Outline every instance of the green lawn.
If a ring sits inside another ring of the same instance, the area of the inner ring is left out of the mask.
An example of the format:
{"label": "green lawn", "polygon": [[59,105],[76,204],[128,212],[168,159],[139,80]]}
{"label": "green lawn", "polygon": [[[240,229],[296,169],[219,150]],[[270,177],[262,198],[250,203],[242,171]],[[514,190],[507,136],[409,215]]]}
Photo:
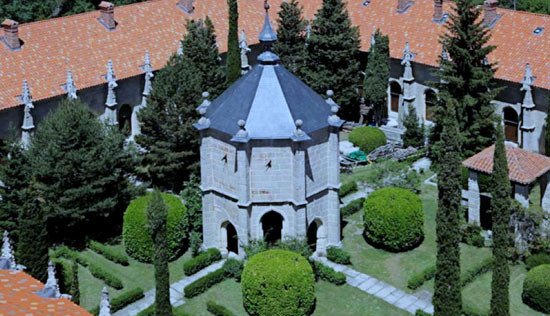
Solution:
{"label": "green lawn", "polygon": [[[316,284],[316,306],[313,316],[355,316],[359,315],[364,316],[392,316],[409,315],[409,314],[363,292],[357,289],[347,285],[338,287],[332,284],[322,281]],[[202,295],[187,301],[185,305],[181,306],[179,309],[191,315],[198,316],[210,316],[211,314],[206,311],[206,302],[211,300],[226,307],[237,315],[247,316],[242,304],[241,285],[233,280],[227,280],[215,286]]]}

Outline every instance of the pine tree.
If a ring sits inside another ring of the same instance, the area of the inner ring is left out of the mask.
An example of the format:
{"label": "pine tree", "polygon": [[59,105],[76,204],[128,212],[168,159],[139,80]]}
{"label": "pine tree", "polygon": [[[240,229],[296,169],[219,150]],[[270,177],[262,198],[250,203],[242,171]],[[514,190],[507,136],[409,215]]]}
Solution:
{"label": "pine tree", "polygon": [[509,224],[511,213],[510,207],[511,203],[511,185],[509,179],[505,145],[502,126],[499,123],[496,130],[497,134],[493,162],[493,170],[491,192],[492,196],[491,203],[491,209],[493,228],[493,269],[491,289],[491,304],[490,315],[495,316],[502,316],[509,315],[509,290],[510,270],[509,270],[507,253],[511,243],[511,238],[509,232]]}
{"label": "pine tree", "polygon": [[186,220],[190,246],[193,254],[194,255],[198,254],[202,241],[202,192],[199,185],[199,179],[193,175],[189,182],[185,183],[181,194],[186,207]]}
{"label": "pine tree", "polygon": [[304,66],[305,50],[305,34],[306,24],[303,18],[303,9],[296,0],[292,0],[289,2],[283,2],[281,5],[281,9],[278,14],[278,18],[277,41],[274,43],[273,48],[274,52],[279,56],[283,65],[296,75],[300,76]]}
{"label": "pine tree", "polygon": [[[490,38],[489,30],[484,27],[481,17],[481,8],[474,5],[474,0],[455,0],[456,7],[449,17],[450,21],[446,26],[447,30],[440,40],[449,55],[449,60],[440,59],[441,69],[439,75],[444,83],[439,85],[439,95],[443,105],[448,103],[451,98],[458,101],[457,110],[462,143],[461,157],[468,157],[491,145],[494,141],[495,129],[494,125],[495,121],[494,109],[490,102],[500,90],[495,88],[492,82],[495,71],[495,64],[489,63],[487,57],[496,47],[487,44]],[[431,143],[436,143],[440,136],[442,128],[438,123],[432,131]],[[444,115],[445,109],[440,106],[435,110],[435,122],[439,122]],[[432,159],[439,160],[434,157],[443,153],[435,146],[432,150]]]}
{"label": "pine tree", "polygon": [[416,109],[411,105],[409,105],[408,114],[405,116],[403,124],[405,128],[405,131],[403,135],[403,139],[404,147],[408,147],[411,146],[417,148],[424,146],[424,134],[423,125],[419,124],[419,120],[416,113]]}
{"label": "pine tree", "polygon": [[79,278],[78,268],[78,264],[76,260],[75,259],[72,263],[72,270],[71,268],[72,280],[71,287],[69,292],[72,297],[72,301],[77,304],[81,303],[80,302],[80,298],[79,281],[78,276]]}
{"label": "pine tree", "polygon": [[334,90],[335,101],[341,106],[341,116],[347,120],[357,119],[359,107],[360,71],[358,57],[360,45],[359,31],[358,27],[352,25],[345,3],[341,0],[323,0],[323,4],[320,10],[316,13],[316,17],[312,24],[311,33],[307,43],[306,58],[303,76],[304,81],[319,94],[325,94],[327,90]]}
{"label": "pine tree", "polygon": [[[80,100],[63,100],[55,112],[51,113],[38,127],[32,140],[27,156],[30,162],[31,176],[45,201],[44,207],[48,226],[48,236],[52,242],[64,242],[69,244],[82,243],[88,237],[105,237],[105,234],[114,233],[119,229],[113,223],[120,223],[123,212],[131,197],[128,181],[126,177],[128,168],[128,156],[124,149],[124,138],[117,129],[102,125]],[[103,227],[99,231],[96,227]]]}
{"label": "pine tree", "polygon": [[387,35],[383,35],[379,29],[377,29],[374,36],[374,46],[372,46],[369,52],[367,66],[365,73],[364,89],[365,101],[372,107],[374,115],[373,114],[374,122],[379,126],[387,116],[388,111],[387,106],[387,89],[390,76],[390,63],[389,38]]}
{"label": "pine tree", "polygon": [[461,296],[460,263],[460,249],[459,244],[460,238],[459,233],[461,204],[461,173],[460,140],[457,136],[459,131],[455,103],[451,103],[447,110],[447,114],[440,122],[443,129],[439,142],[443,151],[438,162],[442,167],[438,175],[438,207],[436,215],[436,238],[437,244],[436,267],[433,302],[436,316],[460,316],[462,307]]}
{"label": "pine tree", "polygon": [[163,201],[160,191],[156,190],[153,194],[147,208],[147,216],[150,233],[153,241],[154,247],[153,261],[155,272],[156,293],[155,300],[155,316],[172,316],[172,309],[170,301],[170,293],[169,272],[167,248],[166,240],[167,236],[167,208]]}
{"label": "pine tree", "polygon": [[31,184],[28,188],[24,189],[22,195],[24,199],[24,203],[19,213],[18,223],[19,229],[19,236],[16,249],[16,257],[18,262],[26,267],[25,271],[44,283],[47,278],[47,269],[49,258],[48,252],[49,248],[49,243],[46,228],[46,222],[45,213],[46,201],[42,196],[42,192],[35,189],[34,185]]}
{"label": "pine tree", "polygon": [[227,68],[227,81],[229,85],[236,81],[240,77],[241,71],[241,65],[239,44],[238,31],[238,23],[239,17],[238,8],[238,4],[237,0],[226,0],[229,8],[229,28],[228,37]]}

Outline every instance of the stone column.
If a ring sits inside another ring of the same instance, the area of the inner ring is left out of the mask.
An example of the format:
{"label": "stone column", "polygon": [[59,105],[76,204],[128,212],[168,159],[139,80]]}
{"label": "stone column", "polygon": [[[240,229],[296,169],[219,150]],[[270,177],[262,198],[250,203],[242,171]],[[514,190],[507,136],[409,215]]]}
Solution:
{"label": "stone column", "polygon": [[480,204],[481,200],[479,187],[478,180],[478,172],[471,170],[469,171],[468,186],[468,223],[478,225],[480,225]]}
{"label": "stone column", "polygon": [[339,131],[344,122],[337,116],[338,106],[334,103],[331,107],[332,115],[327,119],[330,125],[329,130],[329,137],[327,145],[327,161],[328,168],[327,173],[328,177],[327,186],[328,191],[326,196],[327,206],[326,213],[327,211],[326,223],[322,223],[327,226],[327,245],[341,246],[341,228],[340,230],[341,223],[339,194],[340,182],[339,146]]}
{"label": "stone column", "polygon": [[[401,64],[405,67],[404,72],[402,79],[403,83],[403,103],[399,110],[399,127],[403,127],[403,122],[404,118],[408,113],[409,106],[415,106],[415,102],[416,96],[414,92],[415,80],[413,75],[411,62],[414,58],[415,55],[411,52],[410,47],[408,41],[403,52],[403,56]],[[416,113],[419,113],[418,109]]]}
{"label": "stone column", "polygon": [[248,143],[239,143],[236,145],[237,153],[237,174],[238,196],[239,200],[237,204],[238,208],[237,229],[239,244],[239,255],[244,254],[244,250],[243,246],[248,245],[250,236],[249,229],[249,224],[250,188],[250,163],[248,157],[248,152],[249,150]]}
{"label": "stone column", "polygon": [[534,103],[532,95],[532,86],[535,78],[532,74],[531,68],[529,64],[526,64],[525,74],[522,83],[521,91],[525,91],[524,98],[522,104],[523,115],[521,128],[522,134],[522,145],[523,149],[534,152],[539,152],[539,144],[536,129],[536,116],[535,109],[536,105]]}
{"label": "stone column", "polygon": [[517,183],[513,183],[514,187],[514,199],[520,203],[523,207],[528,208],[529,206],[529,185],[526,185]]}
{"label": "stone column", "polygon": [[217,211],[214,207],[214,194],[210,192],[211,193],[203,193],[202,204],[203,232],[203,243],[202,247],[204,251],[209,248],[219,248],[219,239],[220,227],[218,227],[217,215]]}
{"label": "stone column", "polygon": [[326,223],[322,223],[318,228],[317,232],[316,251],[315,251],[318,256],[326,256],[327,242],[327,225]]}

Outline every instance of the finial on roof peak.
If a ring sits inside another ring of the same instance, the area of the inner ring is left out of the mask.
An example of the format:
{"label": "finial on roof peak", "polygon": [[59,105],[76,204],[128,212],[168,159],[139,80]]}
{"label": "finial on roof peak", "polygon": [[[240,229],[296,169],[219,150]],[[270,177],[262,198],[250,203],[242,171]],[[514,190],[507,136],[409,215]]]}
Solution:
{"label": "finial on roof peak", "polygon": [[260,42],[267,43],[271,43],[277,40],[277,36],[272,27],[269,16],[269,12],[270,6],[267,0],[264,1],[265,16],[263,28],[260,34],[259,38]]}
{"label": "finial on roof peak", "polygon": [[6,230],[3,234],[2,243],[2,247],[0,255],[0,269],[11,270],[22,270],[24,267],[16,264],[14,253],[13,249],[11,245],[11,240],[10,240],[8,231]]}
{"label": "finial on roof peak", "polygon": [[296,129],[295,130],[291,138],[295,142],[301,142],[306,141],[311,139],[301,128],[303,125],[303,120],[299,119],[298,118],[295,122]]}
{"label": "finial on roof peak", "polygon": [[533,84],[536,77],[534,75],[533,77],[532,69],[529,63],[528,62],[525,66],[525,70],[523,80],[521,81],[522,85],[522,90],[532,89],[531,88],[531,87]]}
{"label": "finial on roof peak", "polygon": [[408,41],[405,43],[405,47],[403,52],[402,65],[405,65],[410,66],[411,61],[414,59],[415,55],[412,51],[411,51],[409,42]]}
{"label": "finial on roof peak", "polygon": [[246,121],[242,119],[241,119],[237,121],[237,125],[239,126],[239,130],[231,140],[231,141],[235,142],[244,143],[248,142],[250,138],[247,130],[246,129]]}
{"label": "finial on roof peak", "polygon": [[74,100],[77,99],[77,88],[75,84],[72,72],[69,68],[67,71],[66,78],[66,82],[63,86],[65,91],[67,94],[68,99]]}

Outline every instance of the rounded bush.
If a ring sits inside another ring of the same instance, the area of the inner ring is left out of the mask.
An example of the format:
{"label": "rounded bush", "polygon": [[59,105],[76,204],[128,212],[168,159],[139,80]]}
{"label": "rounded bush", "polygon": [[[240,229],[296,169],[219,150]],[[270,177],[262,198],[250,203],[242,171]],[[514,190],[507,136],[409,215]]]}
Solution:
{"label": "rounded bush", "polygon": [[259,253],[251,258],[245,265],[241,278],[244,307],[250,316],[296,316],[309,315],[313,310],[315,301],[314,274],[311,266],[306,259],[297,253],[285,250],[275,249]]}
{"label": "rounded bush", "polygon": [[367,198],[364,205],[364,215],[365,235],[368,241],[375,246],[396,252],[412,249],[420,244],[424,237],[423,227],[424,221],[423,210],[421,200],[417,195],[407,189],[388,187],[376,191]]}
{"label": "rounded bush", "polygon": [[369,153],[375,149],[381,146],[386,145],[387,141],[385,134],[378,128],[370,126],[366,126],[364,127],[360,127],[353,129],[349,135],[349,141],[356,146],[360,147],[360,149],[366,153]]}
{"label": "rounded bush", "polygon": [[[152,195],[149,193],[132,201],[128,207],[124,215],[123,226],[123,241],[127,254],[136,260],[147,263],[152,262],[153,244],[150,233],[147,216],[147,207]],[[168,209],[167,222],[167,243],[169,260],[173,260],[177,258],[185,247],[186,233],[185,216],[186,210],[184,205],[178,196],[169,194],[162,193],[163,200]]]}
{"label": "rounded bush", "polygon": [[524,281],[522,296],[523,302],[532,308],[543,313],[550,313],[550,264],[544,264],[533,268],[528,272]]}

